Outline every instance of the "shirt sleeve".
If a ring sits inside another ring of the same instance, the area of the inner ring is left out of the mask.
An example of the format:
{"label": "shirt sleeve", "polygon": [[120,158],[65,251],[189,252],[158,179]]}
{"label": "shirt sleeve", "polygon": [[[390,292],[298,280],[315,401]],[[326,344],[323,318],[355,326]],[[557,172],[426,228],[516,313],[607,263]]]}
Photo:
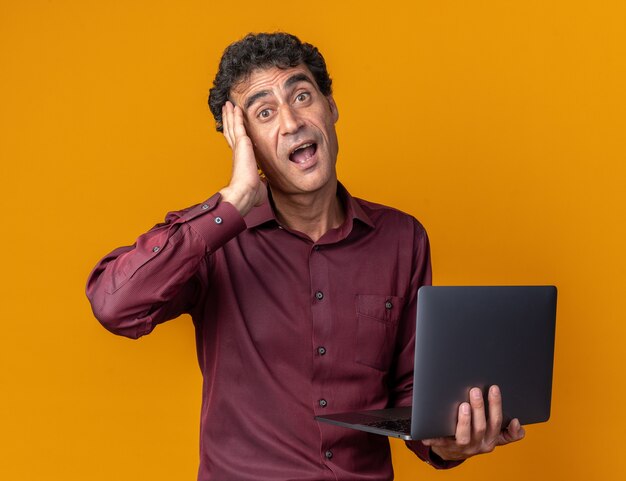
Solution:
{"label": "shirt sleeve", "polygon": [[164,223],[158,224],[146,233],[140,236],[132,246],[118,248],[100,260],[89,276],[87,283],[86,292],[96,318],[111,332],[135,339],[149,333],[160,323],[172,319],[189,310],[199,295],[200,285],[194,275],[203,259],[218,249],[245,229],[245,222],[235,207],[222,201],[219,192],[203,203],[182,211],[171,212],[167,215]]}

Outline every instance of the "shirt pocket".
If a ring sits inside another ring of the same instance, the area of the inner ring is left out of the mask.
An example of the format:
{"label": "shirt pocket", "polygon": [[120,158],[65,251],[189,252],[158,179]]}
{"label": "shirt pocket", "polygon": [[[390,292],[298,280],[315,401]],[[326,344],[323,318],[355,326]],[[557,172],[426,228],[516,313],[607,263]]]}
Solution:
{"label": "shirt pocket", "polygon": [[399,319],[402,311],[403,303],[403,298],[389,295],[356,295],[357,328],[355,361],[381,371],[386,371],[390,366],[393,356]]}

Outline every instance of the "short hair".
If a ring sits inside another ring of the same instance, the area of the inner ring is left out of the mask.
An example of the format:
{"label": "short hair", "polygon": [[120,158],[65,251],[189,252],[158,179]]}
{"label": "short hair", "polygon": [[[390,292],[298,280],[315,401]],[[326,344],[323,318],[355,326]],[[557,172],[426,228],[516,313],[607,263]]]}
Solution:
{"label": "short hair", "polygon": [[273,67],[286,69],[303,64],[310,70],[319,89],[323,95],[327,96],[332,93],[332,81],[328,73],[324,58],[315,46],[300,41],[296,36],[281,32],[271,33],[248,34],[242,39],[231,44],[225,49],[220,61],[219,68],[209,93],[208,104],[216,122],[216,131],[222,132],[222,108],[228,99],[232,88],[249,77],[254,70]]}

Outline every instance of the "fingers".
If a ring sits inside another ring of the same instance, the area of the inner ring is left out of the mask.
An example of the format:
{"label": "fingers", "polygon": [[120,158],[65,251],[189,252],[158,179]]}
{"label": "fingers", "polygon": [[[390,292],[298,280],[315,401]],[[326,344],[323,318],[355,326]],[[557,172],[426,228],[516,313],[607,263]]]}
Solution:
{"label": "fingers", "polygon": [[470,404],[465,402],[459,406],[458,413],[457,425],[454,437],[443,437],[424,439],[420,441],[427,446],[443,446],[453,444],[466,445],[470,443],[471,439],[471,417],[472,419]]}
{"label": "fingers", "polygon": [[236,145],[238,137],[247,136],[243,122],[243,115],[241,109],[234,105],[229,101],[226,102],[222,108],[222,122],[223,132],[230,147],[234,149]]}
{"label": "fingers", "polygon": [[472,436],[474,440],[480,443],[485,436],[487,425],[484,401],[481,389],[475,387],[470,390],[470,402],[472,414]]}
{"label": "fingers", "polygon": [[239,139],[247,138],[247,134],[244,123],[243,113],[241,108],[233,105],[230,101],[227,101],[222,108],[222,123],[223,133],[231,149],[234,150]]}
{"label": "fingers", "polygon": [[247,133],[245,129],[243,117],[243,113],[241,109],[235,106],[234,113],[234,119],[233,132],[236,139],[247,136]]}
{"label": "fingers", "polygon": [[472,413],[470,404],[465,402],[459,405],[457,425],[455,436],[456,443],[462,446],[465,446],[469,444],[472,438]]}
{"label": "fingers", "polygon": [[522,439],[525,435],[525,431],[523,427],[517,418],[516,418],[511,421],[511,422],[507,428],[507,430],[510,434],[518,439]]}
{"label": "fingers", "polygon": [[434,438],[421,440],[422,443],[426,446],[441,446],[445,445],[449,443],[449,439],[441,437],[439,438]]}
{"label": "fingers", "polygon": [[488,395],[489,409],[489,418],[485,440],[489,444],[495,444],[496,441],[501,432],[502,428],[503,411],[502,408],[502,399],[500,389],[496,384],[490,387]]}
{"label": "fingers", "polygon": [[525,436],[525,432],[518,419],[513,419],[509,424],[506,429],[502,430],[502,422],[503,416],[501,391],[498,386],[492,385],[489,390],[487,398],[489,409],[489,418],[487,419],[484,399],[481,389],[475,387],[470,390],[469,397],[469,402],[462,403],[459,407],[455,437],[434,438],[422,440],[423,444],[430,447],[437,454],[444,459],[465,459],[474,455],[493,451],[497,445],[507,444],[521,439]]}
{"label": "fingers", "polygon": [[230,148],[233,149],[234,145],[234,137],[232,129],[233,123],[233,106],[230,101],[226,101],[226,103],[222,107],[222,126],[224,137],[225,137]]}
{"label": "fingers", "polygon": [[525,437],[525,431],[517,418],[511,421],[505,430],[502,431],[500,439],[498,445],[507,444],[511,442],[519,441]]}

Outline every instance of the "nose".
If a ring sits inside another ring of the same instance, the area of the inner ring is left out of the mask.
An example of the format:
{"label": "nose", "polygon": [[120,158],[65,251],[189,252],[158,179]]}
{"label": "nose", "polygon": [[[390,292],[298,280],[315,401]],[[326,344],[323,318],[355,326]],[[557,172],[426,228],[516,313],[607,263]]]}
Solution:
{"label": "nose", "polygon": [[302,120],[299,116],[297,112],[289,105],[282,105],[279,111],[280,124],[280,128],[281,134],[286,135],[296,133],[300,128],[303,124]]}

